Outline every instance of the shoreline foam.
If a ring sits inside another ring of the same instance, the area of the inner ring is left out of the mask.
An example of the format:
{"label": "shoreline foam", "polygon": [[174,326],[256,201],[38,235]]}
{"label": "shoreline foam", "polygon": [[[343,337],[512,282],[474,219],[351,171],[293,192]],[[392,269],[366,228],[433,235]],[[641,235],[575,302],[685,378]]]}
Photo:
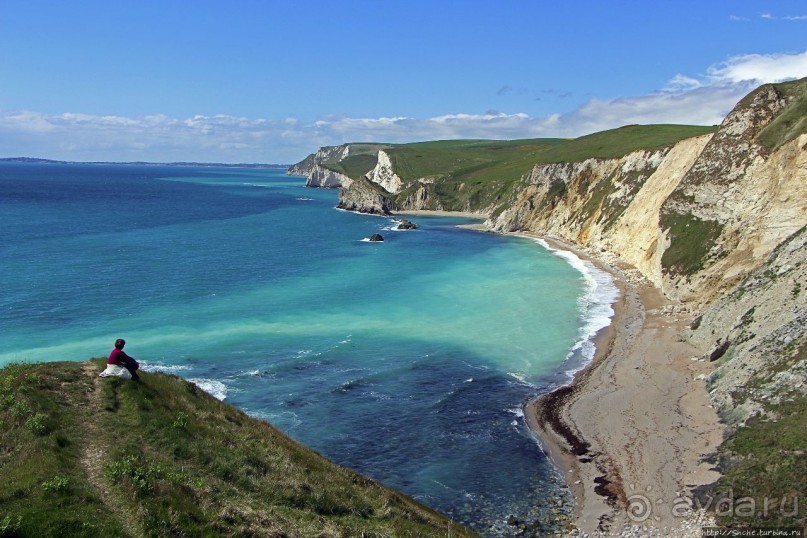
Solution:
{"label": "shoreline foam", "polygon": [[680,536],[699,535],[699,524],[707,524],[704,514],[683,509],[693,487],[712,482],[719,476],[702,458],[716,449],[722,439],[722,429],[699,374],[708,372],[708,363],[688,360],[698,352],[676,337],[689,321],[668,313],[668,302],[654,286],[629,269],[616,267],[561,241],[551,239],[552,248],[566,250],[611,274],[620,293],[613,306],[614,314],[609,325],[600,329],[595,336],[595,353],[591,360],[574,374],[573,382],[539,396],[524,405],[525,419],[544,451],[562,475],[575,498],[575,526],[586,535],[618,534],[637,527]]}
{"label": "shoreline foam", "polygon": [[598,335],[609,328],[615,315],[614,304],[620,299],[621,293],[613,274],[599,267],[589,259],[579,256],[574,251],[551,245],[545,238],[521,233],[512,235],[529,239],[537,243],[552,254],[564,260],[581,274],[586,283],[587,291],[579,300],[578,305],[581,313],[579,338],[572,347],[561,365],[570,383],[573,379],[575,374],[586,367],[596,356]]}

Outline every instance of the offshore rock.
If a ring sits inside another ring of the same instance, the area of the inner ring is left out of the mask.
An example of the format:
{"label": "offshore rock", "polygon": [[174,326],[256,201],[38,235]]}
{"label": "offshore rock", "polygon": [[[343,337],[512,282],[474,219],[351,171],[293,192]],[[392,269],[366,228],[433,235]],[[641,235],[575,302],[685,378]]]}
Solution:
{"label": "offshore rock", "polygon": [[382,242],[384,241],[384,237],[377,233],[374,233],[369,239],[370,242]]}
{"label": "offshore rock", "polygon": [[419,227],[417,224],[410,221],[406,219],[399,219],[398,221],[398,225],[396,229],[401,230],[407,230],[416,229]]}

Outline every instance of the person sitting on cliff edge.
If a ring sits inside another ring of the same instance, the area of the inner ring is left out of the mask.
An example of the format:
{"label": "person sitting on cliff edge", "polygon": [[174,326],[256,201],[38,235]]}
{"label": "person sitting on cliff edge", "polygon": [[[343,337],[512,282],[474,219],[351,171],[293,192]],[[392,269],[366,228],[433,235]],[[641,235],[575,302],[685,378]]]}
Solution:
{"label": "person sitting on cliff edge", "polygon": [[114,344],[114,348],[110,354],[107,363],[107,368],[100,375],[100,377],[121,377],[125,379],[131,379],[137,381],[141,380],[137,372],[139,368],[139,363],[133,358],[126,354],[123,350],[126,343],[124,339],[117,339]]}

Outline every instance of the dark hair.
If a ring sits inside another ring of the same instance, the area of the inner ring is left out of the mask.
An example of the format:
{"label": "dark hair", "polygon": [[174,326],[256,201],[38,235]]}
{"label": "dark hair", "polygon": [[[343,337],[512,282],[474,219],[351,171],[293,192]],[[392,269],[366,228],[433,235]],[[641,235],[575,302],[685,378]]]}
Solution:
{"label": "dark hair", "polygon": [[118,349],[122,349],[126,343],[124,339],[117,339],[115,342],[114,347]]}

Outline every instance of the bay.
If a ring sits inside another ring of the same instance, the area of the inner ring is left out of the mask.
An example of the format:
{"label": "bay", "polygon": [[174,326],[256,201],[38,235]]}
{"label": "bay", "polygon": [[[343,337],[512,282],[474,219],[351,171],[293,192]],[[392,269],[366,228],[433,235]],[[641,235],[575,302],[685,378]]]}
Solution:
{"label": "bay", "polygon": [[[567,373],[590,358],[589,337],[607,320],[614,291],[605,276],[579,260],[561,257],[530,240],[456,228],[469,219],[418,216],[419,230],[396,231],[392,219],[336,211],[336,191],[304,188],[304,178],[284,176],[283,170],[154,166],[2,163],[0,167],[0,284],[0,365],[18,361],[80,360],[107,355],[116,337],[128,340],[126,351],[142,361],[145,369],[185,376],[215,396],[273,424],[331,459],[402,491],[486,535],[507,535],[509,514],[528,521],[545,516],[553,498],[566,493],[561,480],[522,421],[523,401],[568,380]],[[372,233],[382,233],[384,243],[367,242]]]}

